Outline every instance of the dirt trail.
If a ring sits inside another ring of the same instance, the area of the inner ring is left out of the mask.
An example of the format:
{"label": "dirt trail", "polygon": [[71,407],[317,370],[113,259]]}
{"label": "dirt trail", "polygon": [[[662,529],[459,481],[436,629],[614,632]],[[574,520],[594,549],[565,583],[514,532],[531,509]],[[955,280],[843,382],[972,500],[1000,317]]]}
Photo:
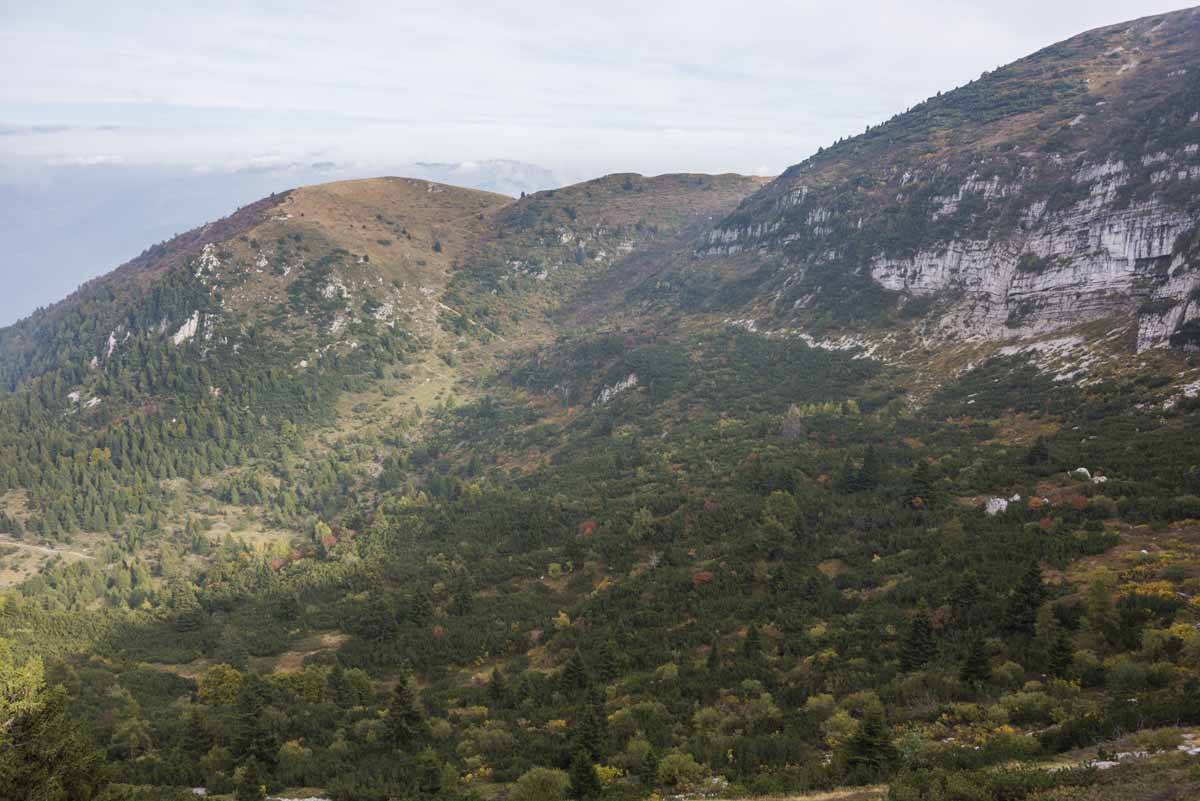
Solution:
{"label": "dirt trail", "polygon": [[887,785],[875,785],[877,786],[844,788],[821,792],[808,794],[779,797],[776,801],[882,801],[887,793]]}
{"label": "dirt trail", "polygon": [[0,545],[6,545],[54,556],[72,556],[83,559],[92,560],[96,557],[84,553],[67,549],[59,549],[36,545],[17,540],[5,535],[0,535]]}

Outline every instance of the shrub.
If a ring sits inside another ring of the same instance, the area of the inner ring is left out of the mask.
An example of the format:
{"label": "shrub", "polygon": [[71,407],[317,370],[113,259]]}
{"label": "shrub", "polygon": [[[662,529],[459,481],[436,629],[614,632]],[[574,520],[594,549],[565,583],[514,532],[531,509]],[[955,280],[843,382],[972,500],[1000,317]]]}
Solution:
{"label": "shrub", "polygon": [[668,785],[678,788],[686,788],[695,784],[705,777],[706,771],[690,754],[673,752],[664,756],[659,762],[657,774],[658,781],[664,785]]}
{"label": "shrub", "polygon": [[1044,693],[1040,692],[1018,692],[1003,696],[1000,700],[999,704],[1007,714],[1008,721],[1018,726],[1045,724],[1052,722],[1056,711],[1056,705],[1053,699]]}
{"label": "shrub", "polygon": [[568,774],[561,770],[542,767],[536,767],[529,770],[520,777],[514,785],[510,797],[514,801],[561,801],[565,798],[569,782]]}

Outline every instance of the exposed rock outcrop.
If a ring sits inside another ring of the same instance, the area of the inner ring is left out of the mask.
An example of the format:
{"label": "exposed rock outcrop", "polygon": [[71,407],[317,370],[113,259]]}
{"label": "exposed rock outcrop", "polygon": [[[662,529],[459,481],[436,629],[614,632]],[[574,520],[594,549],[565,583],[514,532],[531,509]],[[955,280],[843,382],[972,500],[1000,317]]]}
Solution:
{"label": "exposed rock outcrop", "polygon": [[812,313],[825,316],[848,293],[897,309],[923,297],[927,329],[950,338],[1003,339],[1032,336],[1116,315],[1136,320],[1138,350],[1168,345],[1200,347],[1200,12],[1196,9],[1092,31],[989,74],[796,165],[707,232],[694,251],[700,261],[744,260],[756,266],[765,283],[754,302],[768,296],[775,318]]}

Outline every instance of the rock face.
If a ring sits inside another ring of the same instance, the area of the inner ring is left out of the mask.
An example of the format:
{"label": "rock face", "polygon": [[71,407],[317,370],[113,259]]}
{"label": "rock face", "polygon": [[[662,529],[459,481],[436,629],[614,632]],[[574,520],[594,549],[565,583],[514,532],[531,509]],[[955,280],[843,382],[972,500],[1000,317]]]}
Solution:
{"label": "rock face", "polygon": [[1028,336],[1115,315],[1136,322],[1138,350],[1170,344],[1192,348],[1200,343],[1200,13],[1195,9],[1092,31],[995,71],[796,165],[709,231],[695,249],[698,262],[752,261],[767,278],[759,297],[769,297],[774,318],[831,311],[849,295],[895,312],[908,305],[929,331],[956,338],[1008,338]]}
{"label": "rock face", "polygon": [[955,291],[963,296],[938,322],[945,331],[967,337],[999,338],[1040,333],[1118,314],[1138,317],[1138,350],[1166,344],[1184,323],[1200,317],[1200,303],[1193,299],[1200,275],[1183,255],[1175,253],[1176,241],[1194,231],[1200,218],[1154,199],[1125,209],[1111,206],[1112,182],[1129,180],[1123,168],[1116,177],[1090,184],[1088,198],[1061,212],[1048,214],[1035,203],[1025,211],[1026,225],[1004,238],[952,241],[903,259],[880,255],[871,262],[870,275],[885,288],[915,296]]}

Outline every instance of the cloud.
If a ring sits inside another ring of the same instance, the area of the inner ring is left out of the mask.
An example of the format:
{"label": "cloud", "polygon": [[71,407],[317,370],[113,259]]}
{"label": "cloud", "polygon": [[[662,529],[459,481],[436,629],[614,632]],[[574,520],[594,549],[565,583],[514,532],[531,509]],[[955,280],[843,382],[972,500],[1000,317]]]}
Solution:
{"label": "cloud", "polygon": [[126,161],[123,156],[111,154],[93,154],[85,155],[66,156],[49,160],[50,166],[85,166],[118,165],[122,164]]}
{"label": "cloud", "polygon": [[712,169],[717,165],[791,164],[821,146],[1044,45],[1094,26],[1187,4],[1141,0],[1062,0],[1058,2],[959,0],[862,1],[846,4],[777,1],[745,5],[704,0],[593,3],[539,0],[449,3],[414,0],[405,3],[219,2],[171,9],[143,0],[114,5],[98,16],[83,2],[10,3],[0,14],[0,68],[23,79],[0,84],[0,117],[14,122],[3,149],[10,157],[45,160],[110,152],[131,162],[249,166],[264,153],[283,161],[457,161],[467,154],[498,155],[586,171]]}

